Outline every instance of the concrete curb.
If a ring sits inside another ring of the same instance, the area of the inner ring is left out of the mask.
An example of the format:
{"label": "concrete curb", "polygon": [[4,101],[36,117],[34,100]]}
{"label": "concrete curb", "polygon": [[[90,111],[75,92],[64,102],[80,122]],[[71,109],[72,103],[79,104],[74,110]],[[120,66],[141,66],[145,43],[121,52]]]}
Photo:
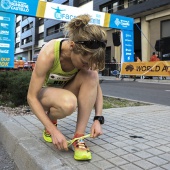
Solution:
{"label": "concrete curb", "polygon": [[[19,169],[24,170],[22,169],[33,170],[43,170],[56,169],[60,170],[65,169],[70,169],[70,167],[69,167],[59,159],[57,158],[55,154],[48,150],[47,146],[42,142],[37,139],[33,138],[31,133],[30,133],[25,129],[14,121],[9,117],[4,114],[4,113],[0,112],[0,118],[1,116],[0,123],[0,140],[8,153],[10,156],[14,161]],[[37,149],[38,147],[38,151],[37,153]],[[46,160],[46,162],[43,161]]]}

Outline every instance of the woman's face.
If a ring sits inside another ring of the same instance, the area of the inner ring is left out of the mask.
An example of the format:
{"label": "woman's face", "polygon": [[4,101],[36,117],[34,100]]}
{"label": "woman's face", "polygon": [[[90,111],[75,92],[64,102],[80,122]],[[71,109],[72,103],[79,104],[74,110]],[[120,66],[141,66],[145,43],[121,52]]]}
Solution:
{"label": "woman's face", "polygon": [[73,51],[71,54],[71,60],[75,68],[80,69],[90,70],[88,69],[90,68],[88,63],[91,56],[90,54],[85,56],[83,56],[80,54],[75,54]]}

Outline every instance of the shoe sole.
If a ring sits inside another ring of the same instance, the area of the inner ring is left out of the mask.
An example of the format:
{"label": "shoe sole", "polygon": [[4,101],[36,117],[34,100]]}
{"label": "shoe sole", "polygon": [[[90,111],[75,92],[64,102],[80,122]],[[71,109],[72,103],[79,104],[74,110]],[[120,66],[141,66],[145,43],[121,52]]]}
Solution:
{"label": "shoe sole", "polygon": [[93,159],[92,158],[91,154],[89,157],[84,156],[80,158],[81,157],[74,156],[74,159],[80,161],[85,161]]}

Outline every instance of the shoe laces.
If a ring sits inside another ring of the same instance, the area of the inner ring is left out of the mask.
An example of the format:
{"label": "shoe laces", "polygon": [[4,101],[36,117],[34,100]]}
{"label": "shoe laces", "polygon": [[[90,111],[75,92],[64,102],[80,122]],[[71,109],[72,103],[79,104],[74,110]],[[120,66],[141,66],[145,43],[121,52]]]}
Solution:
{"label": "shoe laces", "polygon": [[[85,144],[83,139],[90,137],[90,134],[86,135],[81,137],[75,138],[71,140],[67,141],[68,147],[74,143],[83,143]],[[80,141],[81,142],[79,142],[79,141]],[[82,145],[83,144],[81,144],[81,145]],[[76,146],[76,145],[75,144],[75,146]]]}
{"label": "shoe laces", "polygon": [[87,149],[87,147],[83,139],[81,138],[75,141],[75,147],[82,149]]}

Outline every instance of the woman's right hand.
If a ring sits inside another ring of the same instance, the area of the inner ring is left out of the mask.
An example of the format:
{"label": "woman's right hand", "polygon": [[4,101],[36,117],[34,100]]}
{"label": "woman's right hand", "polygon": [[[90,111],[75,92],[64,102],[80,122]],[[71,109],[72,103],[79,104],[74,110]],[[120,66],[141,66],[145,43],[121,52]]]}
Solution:
{"label": "woman's right hand", "polygon": [[67,141],[64,135],[57,129],[55,129],[52,133],[51,131],[51,135],[53,143],[59,150],[64,150],[68,151],[68,148]]}

